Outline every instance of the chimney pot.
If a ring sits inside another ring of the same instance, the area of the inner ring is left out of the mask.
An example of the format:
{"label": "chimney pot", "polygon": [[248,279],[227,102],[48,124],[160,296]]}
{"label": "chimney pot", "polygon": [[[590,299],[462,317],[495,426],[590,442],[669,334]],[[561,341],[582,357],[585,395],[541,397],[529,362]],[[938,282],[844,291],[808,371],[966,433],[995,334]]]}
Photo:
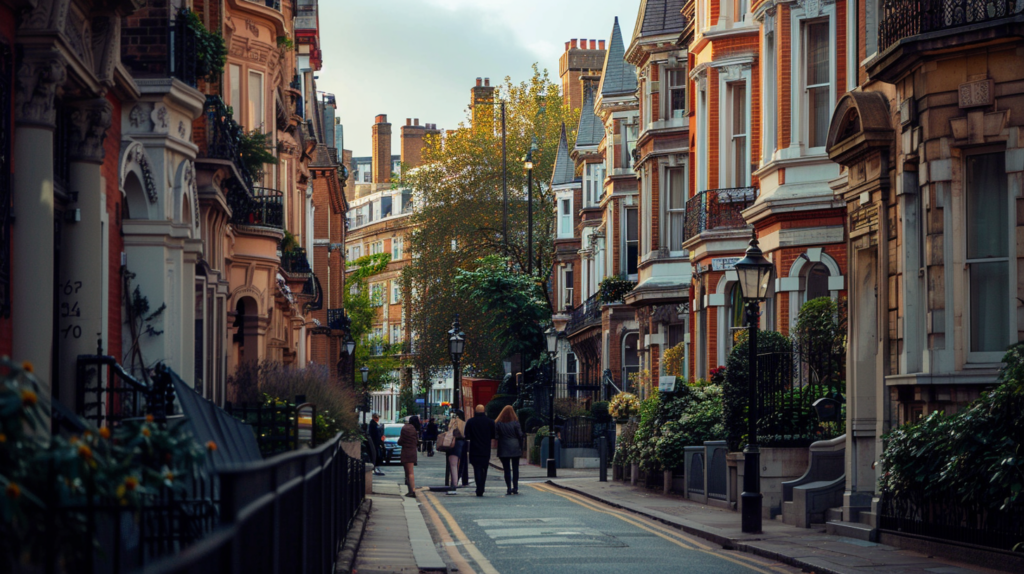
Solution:
{"label": "chimney pot", "polygon": [[487,87],[491,86],[490,85],[490,80],[489,78],[485,78],[484,81],[484,85]]}
{"label": "chimney pot", "polygon": [[419,126],[420,124],[419,118],[414,118],[413,123],[414,126]]}
{"label": "chimney pot", "polygon": [[479,87],[482,85],[482,78],[478,77],[476,79],[476,86]]}
{"label": "chimney pot", "polygon": [[375,123],[380,124],[387,123],[387,118],[386,114],[380,114],[375,117]]}
{"label": "chimney pot", "polygon": [[411,120],[412,119],[408,118],[406,120],[406,126],[410,126],[411,124]]}
{"label": "chimney pot", "polygon": [[565,49],[567,52],[570,48],[570,43],[571,42],[567,41],[565,43]]}
{"label": "chimney pot", "polygon": [[599,48],[600,50],[604,50],[606,41],[604,40],[599,40],[598,45],[599,43]]}
{"label": "chimney pot", "polygon": [[577,48],[578,46],[578,40],[576,39],[571,39],[570,44],[571,42],[571,48]]}
{"label": "chimney pot", "polygon": [[596,40],[590,40],[590,48],[591,50],[596,49]]}

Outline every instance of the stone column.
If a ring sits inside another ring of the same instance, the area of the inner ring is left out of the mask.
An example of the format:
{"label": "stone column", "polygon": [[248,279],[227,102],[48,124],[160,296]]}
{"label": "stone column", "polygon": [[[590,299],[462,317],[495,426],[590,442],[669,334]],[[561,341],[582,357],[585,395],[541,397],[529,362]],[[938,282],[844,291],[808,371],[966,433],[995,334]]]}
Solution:
{"label": "stone column", "polygon": [[19,65],[16,81],[16,123],[13,156],[15,171],[13,179],[13,200],[15,220],[12,229],[11,288],[12,292],[13,354],[16,361],[30,361],[45,392],[50,392],[54,342],[54,200],[53,147],[56,118],[55,97],[58,87],[64,83],[66,76],[65,62],[56,51],[26,56]]}
{"label": "stone column", "polygon": [[96,354],[99,347],[105,352],[108,347],[106,339],[104,278],[108,270],[103,264],[108,247],[107,236],[103,220],[106,209],[105,187],[101,169],[104,158],[103,142],[112,121],[112,106],[104,98],[77,102],[71,105],[68,138],[70,165],[69,190],[69,211],[78,210],[75,217],[67,221],[64,226],[57,312],[60,361],[60,379],[59,395],[66,406],[73,406],[76,389],[75,373],[78,354]]}

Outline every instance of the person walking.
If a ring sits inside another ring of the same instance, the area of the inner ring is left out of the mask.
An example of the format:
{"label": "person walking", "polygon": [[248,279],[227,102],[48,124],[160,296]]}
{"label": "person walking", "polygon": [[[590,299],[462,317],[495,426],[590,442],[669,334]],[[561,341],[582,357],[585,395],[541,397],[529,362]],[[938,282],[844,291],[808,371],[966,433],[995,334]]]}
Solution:
{"label": "person walking", "polygon": [[417,450],[419,439],[421,424],[418,416],[412,415],[406,424],[402,427],[398,441],[398,445],[402,447],[400,459],[405,471],[406,481],[408,488],[408,492],[405,496],[415,498],[415,490],[414,467],[417,461]]}
{"label": "person walking", "polygon": [[434,418],[430,418],[425,428],[424,437],[424,441],[426,444],[427,456],[431,458],[434,454],[434,445],[438,437],[438,428]]}
{"label": "person walking", "polygon": [[455,440],[454,446],[448,452],[448,457],[450,488],[446,495],[456,495],[459,477],[460,461],[464,453],[466,443],[464,431],[465,429],[465,423],[461,418],[463,415],[462,411],[456,410],[447,426],[449,432],[453,433]]}
{"label": "person walking", "polygon": [[507,404],[500,413],[495,423],[495,432],[497,440],[497,454],[502,464],[507,490],[506,495],[518,495],[519,462],[522,455],[522,442],[525,436],[513,407]]}
{"label": "person walking", "polygon": [[368,435],[373,444],[375,453],[375,457],[373,461],[374,467],[373,474],[379,476],[385,476],[385,473],[380,469],[383,465],[384,457],[383,429],[379,422],[379,413],[373,413],[371,421],[368,426]]}
{"label": "person walking", "polygon": [[491,444],[495,436],[495,423],[485,413],[485,407],[478,404],[475,408],[475,416],[467,422],[465,431],[466,437],[469,442],[469,457],[470,463],[473,467],[476,486],[476,495],[481,498],[484,492],[491,453]]}

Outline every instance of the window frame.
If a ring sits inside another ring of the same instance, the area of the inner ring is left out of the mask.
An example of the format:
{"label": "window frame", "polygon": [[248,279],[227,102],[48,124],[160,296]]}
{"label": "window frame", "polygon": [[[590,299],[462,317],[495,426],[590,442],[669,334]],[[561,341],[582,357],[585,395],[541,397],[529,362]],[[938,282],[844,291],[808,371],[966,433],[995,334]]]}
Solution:
{"label": "window frame", "polygon": [[[246,123],[245,125],[249,131],[256,130],[266,133],[266,106],[267,102],[266,93],[266,76],[264,72],[256,70],[247,67],[247,82],[246,91],[248,96],[246,100],[248,104]],[[254,76],[259,76],[259,89],[261,107],[259,111],[260,121],[257,126],[256,118],[252,117],[256,107],[251,100],[253,93],[251,83]]]}
{"label": "window frame", "polygon": [[[570,195],[559,198],[559,204],[558,223],[559,221],[558,234],[558,238],[572,238],[574,234],[573,231],[573,212],[572,203],[573,199]],[[567,206],[568,213],[564,213]]]}
{"label": "window frame", "polygon": [[[664,183],[660,202],[662,227],[663,231],[661,240],[662,246],[669,249],[670,254],[680,255],[686,251],[681,245],[686,242],[685,231],[685,213],[688,194],[687,162],[685,161],[675,166],[665,166],[662,173]],[[682,206],[675,208],[671,207],[672,181],[672,172],[679,172],[682,183]],[[672,218],[673,214],[682,214],[681,230],[683,234],[678,249],[672,249]]]}
{"label": "window frame", "polygon": [[[825,122],[823,138],[818,146],[812,145],[811,120],[812,109],[811,90],[828,89],[829,121],[831,117],[831,108],[835,102],[835,63],[832,19],[831,15],[826,14],[820,17],[811,19],[804,19],[800,21],[800,72],[801,105],[805,111],[800,118],[801,124],[801,133],[808,149],[824,153],[827,138],[829,122]],[[825,37],[828,60],[828,71],[825,83],[809,84],[808,70],[811,44],[810,39],[810,27],[823,24],[827,30]]]}
{"label": "window frame", "polygon": [[[662,109],[662,116],[666,121],[679,120],[685,120],[686,116],[689,111],[688,92],[688,86],[689,80],[687,67],[683,61],[673,67],[663,66],[661,72],[664,77],[661,93]],[[682,113],[678,118],[673,113],[673,103],[672,94],[677,91],[682,91],[683,95],[683,104]],[[679,72],[683,80],[682,86],[678,86],[672,83],[673,73]]]}
{"label": "window frame", "polygon": [[391,239],[392,251],[392,261],[397,261],[403,259],[404,238],[400,237],[395,237]]}
{"label": "window frame", "polygon": [[[719,146],[725,145],[725,150],[721,153],[722,165],[719,171],[719,188],[729,189],[746,187],[750,185],[751,177],[751,168],[750,164],[751,150],[750,132],[751,110],[750,102],[751,94],[750,86],[749,69],[745,69],[742,78],[735,80],[723,81],[724,91],[724,97],[727,113],[720,114],[723,129],[719,132],[727,135],[720,139]],[[741,86],[743,90],[742,99],[745,132],[741,134],[735,133],[735,108],[737,100],[737,90]],[[744,154],[745,162],[740,164],[735,154],[736,146],[736,139],[741,137],[744,141]],[[737,177],[737,171],[738,167],[743,167],[742,179]]]}
{"label": "window frame", "polygon": [[[621,259],[622,271],[626,275],[629,280],[637,280],[639,266],[641,258],[639,241],[640,235],[640,219],[639,208],[636,206],[624,206],[623,209],[622,231],[621,235],[622,239],[622,255]],[[630,274],[629,255],[629,248],[631,244],[636,244],[636,272]],[[636,228],[635,239],[629,240],[629,211],[635,212],[636,216],[636,222],[634,226]]]}
{"label": "window frame", "polygon": [[394,305],[400,303],[401,299],[401,286],[399,280],[391,280],[390,299],[390,304]]}

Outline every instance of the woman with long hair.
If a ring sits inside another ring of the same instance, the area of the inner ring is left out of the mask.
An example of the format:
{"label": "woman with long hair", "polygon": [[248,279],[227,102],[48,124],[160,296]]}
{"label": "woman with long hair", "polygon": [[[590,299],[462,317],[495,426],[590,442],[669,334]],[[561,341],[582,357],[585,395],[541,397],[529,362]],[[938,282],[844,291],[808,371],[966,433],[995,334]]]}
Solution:
{"label": "woman with long hair", "polygon": [[398,441],[398,445],[402,447],[400,459],[405,471],[406,478],[406,482],[408,489],[407,497],[415,498],[415,492],[414,467],[417,461],[417,450],[421,424],[418,416],[413,415],[409,419],[407,423],[402,427]]}
{"label": "woman with long hair", "polygon": [[506,495],[518,495],[519,462],[522,455],[522,442],[525,437],[514,409],[511,405],[506,405],[500,413],[496,420],[495,430],[497,441],[497,454],[502,463],[507,490]]}
{"label": "woman with long hair", "polygon": [[455,438],[455,445],[449,450],[447,459],[450,473],[450,490],[445,494],[452,495],[457,495],[457,485],[459,480],[460,462],[465,446],[465,423],[462,419],[463,414],[461,410],[456,410],[453,415],[448,425],[448,432],[453,433]]}

